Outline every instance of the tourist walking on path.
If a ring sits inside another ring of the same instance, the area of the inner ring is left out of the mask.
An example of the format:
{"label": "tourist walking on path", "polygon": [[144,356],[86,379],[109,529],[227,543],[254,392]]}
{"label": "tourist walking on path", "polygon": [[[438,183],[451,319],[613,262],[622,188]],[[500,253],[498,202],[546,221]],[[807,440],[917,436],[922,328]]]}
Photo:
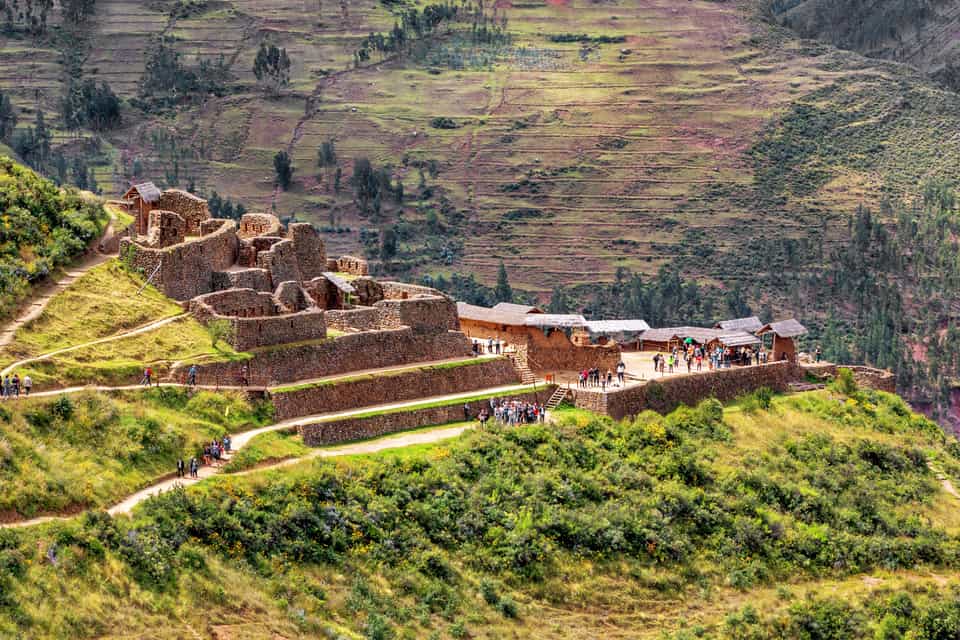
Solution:
{"label": "tourist walking on path", "polygon": [[196,479],[198,476],[198,470],[199,466],[196,457],[192,457],[190,461],[190,477]]}
{"label": "tourist walking on path", "polygon": [[244,387],[249,386],[249,369],[247,364],[243,364],[240,369],[239,376],[240,386]]}
{"label": "tourist walking on path", "polygon": [[14,372],[13,377],[11,382],[12,392],[15,397],[19,397],[20,394],[21,382],[18,374]]}
{"label": "tourist walking on path", "polygon": [[464,420],[469,422],[470,418],[470,407],[468,403],[463,404]]}
{"label": "tourist walking on path", "polygon": [[621,360],[617,366],[617,377],[619,385],[622,386],[625,384],[625,363]]}
{"label": "tourist walking on path", "polygon": [[192,364],[188,370],[187,379],[187,385],[192,387],[196,386],[197,368],[195,364]]}
{"label": "tourist walking on path", "polygon": [[821,348],[818,344],[817,346],[814,353],[815,353],[815,361],[816,363],[820,363],[822,358],[822,350]]}
{"label": "tourist walking on path", "polygon": [[179,458],[177,462],[177,477],[182,479],[185,475],[185,464],[183,459]]}
{"label": "tourist walking on path", "polygon": [[31,392],[33,384],[32,379],[29,375],[25,375],[23,379],[23,385],[25,396],[29,396]]}
{"label": "tourist walking on path", "polygon": [[141,385],[146,386],[151,386],[152,370],[149,366],[144,369],[143,376],[140,382]]}

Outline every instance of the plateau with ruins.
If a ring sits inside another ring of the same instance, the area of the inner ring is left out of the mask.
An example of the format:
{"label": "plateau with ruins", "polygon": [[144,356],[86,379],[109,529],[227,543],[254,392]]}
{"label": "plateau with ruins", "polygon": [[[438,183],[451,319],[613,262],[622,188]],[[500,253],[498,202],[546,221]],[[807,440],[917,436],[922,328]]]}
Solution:
{"label": "plateau with ruins", "polygon": [[[247,358],[224,361],[182,361],[169,368],[163,383],[186,384],[191,371],[203,387],[246,387],[250,393],[270,397],[281,421],[400,402],[425,401],[444,394],[483,393],[506,388],[551,408],[566,400],[579,407],[621,418],[649,409],[664,411],[712,397],[729,400],[762,387],[780,391],[804,387],[810,375],[822,377],[836,373],[836,365],[816,362],[796,344],[807,331],[797,320],[787,319],[763,325],[757,317],[718,321],[714,327],[651,327],[642,319],[589,320],[578,314],[549,314],[534,306],[503,303],[489,309],[457,301],[433,288],[371,278],[366,260],[352,256],[328,256],[320,234],[308,223],[283,224],[271,213],[247,213],[238,221],[211,218],[206,201],[179,189],[160,190],[152,182],[133,185],[116,204],[135,218],[118,245],[119,259],[203,324],[226,326],[225,339]],[[437,423],[438,411],[432,408],[384,418],[351,419],[349,429],[323,421],[297,426],[310,442],[330,443]],[[853,366],[860,383],[893,392],[892,373]],[[451,419],[469,408],[457,399],[442,416]],[[593,371],[598,377],[596,384],[580,383],[584,373]],[[475,400],[472,415],[477,415],[484,402]]]}

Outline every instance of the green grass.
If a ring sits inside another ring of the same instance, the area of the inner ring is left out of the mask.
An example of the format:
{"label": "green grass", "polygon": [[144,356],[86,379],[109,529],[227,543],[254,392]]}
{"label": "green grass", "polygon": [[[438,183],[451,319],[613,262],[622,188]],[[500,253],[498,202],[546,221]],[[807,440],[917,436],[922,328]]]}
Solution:
{"label": "green grass", "polygon": [[256,436],[249,441],[243,448],[236,452],[225,466],[224,470],[227,474],[250,469],[262,464],[267,464],[305,455],[312,449],[303,444],[302,439],[294,433],[281,431],[271,431]]}
{"label": "green grass", "polygon": [[240,394],[219,394],[200,392],[191,397],[183,391],[166,388],[144,392],[112,395],[92,392],[51,398],[23,400],[0,407],[0,512],[28,517],[42,513],[108,506],[162,476],[174,472],[177,457],[189,458],[213,438],[261,425],[271,420],[269,408],[253,405]]}
{"label": "green grass", "polygon": [[186,316],[149,332],[108,342],[81,348],[22,366],[15,370],[22,376],[29,373],[38,389],[90,384],[117,386],[138,383],[145,366],[151,366],[159,377],[165,375],[174,362],[206,362],[250,358],[249,354],[237,352],[223,342],[214,347],[207,329],[192,317]]}
{"label": "green grass", "polygon": [[167,298],[152,287],[148,287],[137,295],[144,283],[141,277],[128,271],[115,259],[93,269],[53,298],[39,316],[19,329],[15,334],[13,342],[3,350],[3,355],[24,358],[106,337],[167,317],[182,313],[183,309],[175,302]]}

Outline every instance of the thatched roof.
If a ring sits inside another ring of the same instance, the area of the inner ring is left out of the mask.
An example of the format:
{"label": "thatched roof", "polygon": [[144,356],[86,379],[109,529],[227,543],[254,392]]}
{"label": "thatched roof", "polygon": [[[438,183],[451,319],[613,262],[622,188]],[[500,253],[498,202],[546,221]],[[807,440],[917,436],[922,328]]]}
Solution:
{"label": "thatched roof", "polygon": [[152,203],[158,201],[161,196],[161,192],[157,186],[152,182],[146,182],[138,184],[132,186],[131,191],[136,191],[144,202]]}
{"label": "thatched roof", "polygon": [[486,307],[468,304],[463,302],[457,302],[457,306],[458,316],[462,319],[484,322],[495,324],[521,326],[524,324],[525,314],[507,311],[498,310]]}
{"label": "thatched roof", "polygon": [[763,324],[757,316],[727,320],[718,322],[716,328],[726,331],[740,331],[755,332],[763,327]]}
{"label": "thatched roof", "polygon": [[357,291],[348,281],[332,272],[322,272],[322,274],[326,279],[337,287],[341,292],[348,294],[353,294]]}
{"label": "thatched roof", "polygon": [[493,308],[494,311],[524,314],[533,313],[544,313],[540,309],[534,306],[522,305],[512,303],[503,302],[496,304]]}
{"label": "thatched roof", "polygon": [[719,336],[718,339],[721,344],[728,347],[737,347],[761,344],[761,339],[755,335],[745,331],[732,331]]}
{"label": "thatched roof", "polygon": [[766,333],[771,332],[780,337],[786,338],[790,338],[806,334],[808,331],[804,326],[795,319],[788,319],[767,324],[756,332],[758,336]]}

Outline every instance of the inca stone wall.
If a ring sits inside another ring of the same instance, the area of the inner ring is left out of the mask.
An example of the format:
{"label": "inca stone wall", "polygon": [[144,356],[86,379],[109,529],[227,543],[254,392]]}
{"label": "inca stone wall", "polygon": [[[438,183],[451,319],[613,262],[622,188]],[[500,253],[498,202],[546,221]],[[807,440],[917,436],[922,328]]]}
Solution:
{"label": "inca stone wall", "polygon": [[216,291],[235,288],[247,288],[262,292],[269,292],[272,288],[269,274],[265,269],[250,268],[245,269],[235,270],[224,272],[215,272],[213,275],[213,286]]}
{"label": "inca stone wall", "polygon": [[435,396],[486,389],[520,383],[516,370],[506,358],[476,360],[470,364],[453,367],[429,366],[380,374],[365,374],[347,379],[286,391],[274,391],[271,395],[275,410],[275,417],[279,420],[330,412],[342,411],[364,406],[371,406]]}
{"label": "inca stone wall", "polygon": [[151,276],[159,263],[163,265],[151,283],[170,298],[183,301],[214,290],[214,272],[227,270],[233,265],[237,254],[238,240],[236,236],[236,224],[232,221],[221,221],[220,226],[207,235],[165,248],[152,248],[139,245],[128,239],[121,239],[120,256],[133,267],[139,269],[147,276]]}
{"label": "inca stone wall", "polygon": [[210,218],[207,201],[182,190],[174,189],[168,189],[163,192],[153,208],[166,210],[175,212],[183,218],[186,224],[186,235],[192,236],[201,235],[201,223]]}
{"label": "inca stone wall", "polygon": [[365,276],[369,275],[369,269],[367,261],[361,258],[345,255],[337,258],[328,260],[327,270],[361,276]]}
{"label": "inca stone wall", "polygon": [[459,322],[455,304],[451,299],[444,296],[434,296],[403,299],[389,299],[378,302],[373,306],[380,314],[380,327],[391,328],[402,326],[408,326],[418,331],[459,330]]}
{"label": "inca stone wall", "polygon": [[149,246],[156,248],[165,248],[183,242],[185,238],[187,226],[183,218],[175,212],[158,209],[154,209],[149,212],[149,229],[146,242]]}
{"label": "inca stone wall", "polygon": [[[482,408],[489,408],[489,400],[479,400],[466,403],[460,402],[451,405],[379,415],[362,418],[349,418],[341,420],[303,425],[296,428],[308,446],[320,446],[375,437],[406,430],[432,425],[439,425],[464,420],[464,403],[469,405],[471,419],[475,419]],[[544,403],[548,400],[554,388],[547,386],[542,391],[503,396],[506,399]]]}
{"label": "inca stone wall", "polygon": [[324,242],[312,225],[305,223],[291,223],[289,227],[288,235],[293,242],[301,278],[307,280],[321,276],[326,269],[327,261]]}
{"label": "inca stone wall", "polygon": [[328,310],[326,313],[326,320],[329,327],[342,331],[368,331],[380,329],[381,316],[378,309],[371,307],[357,307],[352,309],[334,310]]}
{"label": "inca stone wall", "polygon": [[266,213],[247,213],[241,217],[238,234],[240,238],[245,239],[263,235],[276,236],[282,234],[282,227],[280,221],[275,215]]}
{"label": "inca stone wall", "polygon": [[713,397],[725,402],[764,386],[780,393],[789,390],[789,383],[802,378],[802,372],[795,364],[788,362],[777,362],[764,365],[717,370],[704,373],[679,375],[651,381],[646,384],[633,386],[604,393],[598,391],[577,389],[573,390],[575,406],[621,419],[648,410],[666,413],[683,404],[693,406],[705,399]]}
{"label": "inca stone wall", "polygon": [[[470,341],[460,332],[419,334],[408,328],[394,330],[353,333],[310,344],[298,344],[253,350],[251,360],[198,364],[203,384],[236,384],[241,368],[246,362],[250,384],[254,386],[276,385],[364,370],[472,356]],[[175,368],[173,374],[174,380],[182,377],[189,365],[183,364]]]}
{"label": "inca stone wall", "polygon": [[189,310],[199,321],[207,323],[215,319],[221,319],[230,322],[232,329],[229,341],[237,350],[244,351],[267,346],[326,338],[326,327],[323,310],[314,309],[291,313],[279,313],[276,300],[272,295],[248,289],[231,289],[198,297],[190,301]]}
{"label": "inca stone wall", "polygon": [[301,275],[299,270],[295,248],[291,240],[282,240],[277,242],[266,251],[262,251],[257,254],[257,267],[267,269],[271,274],[271,279],[274,287],[285,281],[301,281]]}

